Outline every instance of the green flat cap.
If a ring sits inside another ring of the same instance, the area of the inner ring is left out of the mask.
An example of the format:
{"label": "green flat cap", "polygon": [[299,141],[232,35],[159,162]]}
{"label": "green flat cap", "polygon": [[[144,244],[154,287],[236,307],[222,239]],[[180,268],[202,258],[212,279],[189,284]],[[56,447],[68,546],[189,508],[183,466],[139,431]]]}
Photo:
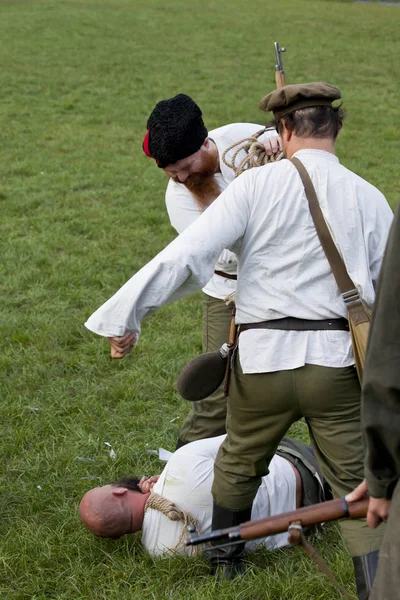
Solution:
{"label": "green flat cap", "polygon": [[331,105],[333,101],[337,100],[341,98],[341,93],[339,89],[329,84],[322,82],[316,82],[307,84],[299,84],[287,85],[270,93],[261,100],[259,104],[260,109],[267,112],[272,111],[275,117],[280,117],[295,110],[308,107],[327,105]]}

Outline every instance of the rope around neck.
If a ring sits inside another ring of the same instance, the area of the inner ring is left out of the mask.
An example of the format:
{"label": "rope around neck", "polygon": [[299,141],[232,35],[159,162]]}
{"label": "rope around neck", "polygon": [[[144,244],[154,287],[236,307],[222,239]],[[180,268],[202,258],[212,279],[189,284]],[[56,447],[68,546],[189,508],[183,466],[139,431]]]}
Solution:
{"label": "rope around neck", "polygon": [[[246,170],[250,169],[250,168],[262,166],[269,163],[278,161],[285,158],[284,152],[279,151],[272,155],[268,155],[264,146],[258,139],[267,129],[263,129],[252,136],[236,142],[226,149],[222,155],[222,159],[225,165],[232,169],[237,177]],[[245,158],[236,166],[236,160],[238,155],[243,149],[246,154]],[[227,158],[227,154],[233,150],[232,156],[229,162]]]}
{"label": "rope around neck", "polygon": [[[198,520],[189,512],[179,509],[172,501],[168,500],[157,493],[151,490],[150,495],[146,503],[144,511],[145,513],[149,508],[163,513],[166,517],[172,521],[177,521],[183,523],[183,528],[177,544],[170,551],[175,551],[182,545],[185,538],[188,534],[188,526],[194,526],[197,534],[201,533]],[[199,548],[192,548],[192,553],[196,554]]]}

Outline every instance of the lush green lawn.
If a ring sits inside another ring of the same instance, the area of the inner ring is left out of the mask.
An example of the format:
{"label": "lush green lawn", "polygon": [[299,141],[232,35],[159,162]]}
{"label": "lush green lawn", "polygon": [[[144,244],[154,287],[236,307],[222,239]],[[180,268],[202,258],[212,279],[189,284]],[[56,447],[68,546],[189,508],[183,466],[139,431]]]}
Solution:
{"label": "lush green lawn", "polygon": [[[330,600],[338,595],[297,550],[253,554],[250,573],[239,581],[217,584],[208,576],[205,559],[154,561],[145,556],[135,536],[118,541],[97,540],[81,528],[77,514],[78,500],[89,487],[125,474],[158,472],[160,462],[146,453],[146,448],[174,447],[179,423],[189,408],[173,389],[176,373],[200,348],[201,297],[195,296],[163,310],[145,324],[140,345],[128,359],[111,363],[107,343],[84,329],[85,319],[142,265],[174,237],[164,207],[165,176],[142,154],[141,143],[147,118],[156,101],[183,91],[200,103],[209,128],[235,121],[265,122],[266,115],[257,111],[258,100],[274,87],[274,40],[289,48],[284,58],[288,82],[326,80],[341,87],[349,117],[337,148],[344,164],[380,187],[393,207],[398,203],[400,144],[398,129],[400,8],[332,1],[208,0],[196,4],[193,0],[0,0],[0,131],[1,283],[1,389],[0,598],[9,599],[215,599]],[[325,538],[316,544],[343,582],[353,589],[351,564],[335,527],[330,527]],[[111,443],[117,455],[113,461],[104,442]],[[293,432],[300,437],[306,435],[301,422]]]}

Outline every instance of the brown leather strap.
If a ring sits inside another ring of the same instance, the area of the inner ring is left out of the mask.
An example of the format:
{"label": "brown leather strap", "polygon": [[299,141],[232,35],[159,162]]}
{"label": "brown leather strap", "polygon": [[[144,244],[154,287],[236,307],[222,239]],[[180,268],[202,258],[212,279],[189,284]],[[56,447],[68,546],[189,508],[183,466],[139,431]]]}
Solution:
{"label": "brown leather strap", "polygon": [[296,156],[290,160],[297,170],[303,183],[311,214],[317,234],[338,286],[348,310],[350,317],[355,324],[370,321],[369,317],[365,310],[360,296],[356,288],[354,283],[348,274],[346,266],[337,249],[323,215],[316,192],[308,172],[302,163]]}
{"label": "brown leather strap", "polygon": [[237,275],[225,273],[225,272],[217,270],[215,270],[214,273],[215,274],[225,278],[233,280],[237,280]]}
{"label": "brown leather strap", "polygon": [[307,555],[316,563],[321,572],[325,574],[331,582],[342,595],[349,600],[355,600],[354,596],[350,595],[346,589],[340,584],[339,584],[328,565],[306,538],[303,532],[301,521],[294,521],[289,528],[289,535],[288,540],[291,545],[298,545],[302,547]]}
{"label": "brown leather strap", "polygon": [[240,332],[251,329],[271,329],[278,330],[301,331],[335,330],[349,331],[349,326],[348,322],[345,318],[318,320],[312,320],[300,319],[292,317],[288,317],[280,319],[272,320],[255,323],[240,324]]}
{"label": "brown leather strap", "polygon": [[310,210],[319,239],[327,258],[341,293],[344,294],[355,289],[355,285],[349,276],[344,262],[337,249],[325,220],[311,179],[306,169],[301,161],[297,157],[293,157],[291,161],[297,170],[302,180],[305,190]]}

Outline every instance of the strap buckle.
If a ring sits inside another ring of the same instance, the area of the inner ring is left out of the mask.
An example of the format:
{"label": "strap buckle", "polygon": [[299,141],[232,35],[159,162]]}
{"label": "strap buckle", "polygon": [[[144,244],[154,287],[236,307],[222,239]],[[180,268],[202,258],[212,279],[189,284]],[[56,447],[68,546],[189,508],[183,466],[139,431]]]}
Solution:
{"label": "strap buckle", "polygon": [[342,293],[341,295],[346,305],[349,306],[361,301],[360,295],[357,289],[355,288]]}

